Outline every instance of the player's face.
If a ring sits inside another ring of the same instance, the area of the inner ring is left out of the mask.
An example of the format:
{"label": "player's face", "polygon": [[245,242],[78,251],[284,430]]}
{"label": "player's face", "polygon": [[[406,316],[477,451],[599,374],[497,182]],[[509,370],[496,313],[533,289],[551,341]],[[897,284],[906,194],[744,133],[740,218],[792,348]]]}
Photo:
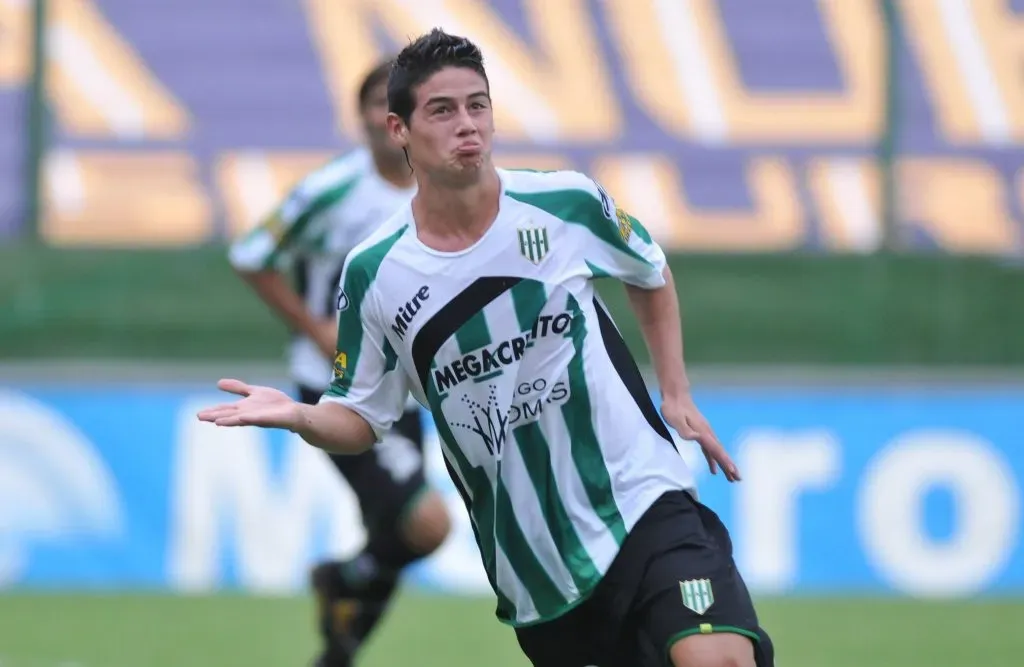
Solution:
{"label": "player's face", "polygon": [[401,153],[401,149],[390,138],[387,125],[388,111],[387,88],[386,82],[383,82],[372,88],[361,110],[362,122],[367,142],[376,151],[380,151]]}
{"label": "player's face", "polygon": [[440,70],[415,89],[416,106],[407,128],[396,116],[390,116],[389,127],[398,141],[405,142],[415,169],[427,173],[443,182],[458,186],[470,185],[478,180],[485,167],[490,164],[491,146],[494,130],[491,102],[486,82],[478,73],[468,68],[451,67]]}

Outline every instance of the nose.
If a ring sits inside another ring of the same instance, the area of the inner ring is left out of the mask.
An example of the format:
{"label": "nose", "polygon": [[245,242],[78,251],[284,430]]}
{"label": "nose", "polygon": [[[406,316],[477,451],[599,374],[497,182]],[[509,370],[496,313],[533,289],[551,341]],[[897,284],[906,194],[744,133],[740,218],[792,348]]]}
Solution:
{"label": "nose", "polygon": [[477,129],[475,121],[465,106],[460,106],[457,121],[457,136],[462,137],[469,136],[477,133]]}

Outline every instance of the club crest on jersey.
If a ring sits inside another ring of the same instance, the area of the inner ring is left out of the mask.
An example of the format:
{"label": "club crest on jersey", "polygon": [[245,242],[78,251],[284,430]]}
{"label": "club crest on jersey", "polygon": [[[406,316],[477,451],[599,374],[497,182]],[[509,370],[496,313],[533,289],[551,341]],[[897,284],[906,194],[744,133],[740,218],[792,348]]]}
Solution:
{"label": "club crest on jersey", "polygon": [[684,606],[699,615],[703,615],[714,603],[714,598],[711,581],[708,579],[697,579],[679,582]]}
{"label": "club crest on jersey", "polygon": [[549,251],[549,246],[548,235],[546,227],[539,228],[533,227],[518,228],[518,235],[521,254],[532,263],[539,264]]}

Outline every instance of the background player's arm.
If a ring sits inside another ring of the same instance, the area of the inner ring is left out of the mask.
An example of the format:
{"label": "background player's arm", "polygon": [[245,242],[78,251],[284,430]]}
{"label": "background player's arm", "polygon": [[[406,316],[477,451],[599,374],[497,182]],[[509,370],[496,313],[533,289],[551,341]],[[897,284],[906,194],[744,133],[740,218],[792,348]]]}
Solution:
{"label": "background player's arm", "polygon": [[251,232],[233,244],[229,254],[230,261],[235,271],[277,315],[292,331],[301,332],[315,341],[326,358],[333,356],[336,331],[334,320],[319,317],[310,312],[303,299],[293,288],[282,272],[282,268],[292,262],[303,250],[303,234],[307,234],[312,223],[304,218],[307,210],[294,192],[279,208]]}
{"label": "background player's arm", "polygon": [[302,298],[292,287],[286,278],[277,269],[262,269],[254,270],[235,267],[236,272],[279,317],[291,330],[303,333],[315,341],[323,354],[329,358],[333,351],[333,343],[335,336],[335,324],[333,320],[320,318],[311,313]]}

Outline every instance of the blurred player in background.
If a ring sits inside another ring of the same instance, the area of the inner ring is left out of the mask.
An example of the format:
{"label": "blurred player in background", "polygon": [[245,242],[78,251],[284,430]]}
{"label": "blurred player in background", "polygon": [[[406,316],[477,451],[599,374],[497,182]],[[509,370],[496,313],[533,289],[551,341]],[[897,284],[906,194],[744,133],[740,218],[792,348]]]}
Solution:
{"label": "blurred player in background", "polygon": [[[301,180],[264,223],[234,244],[229,253],[232,266],[295,334],[290,350],[290,373],[302,403],[316,404],[330,383],[338,333],[337,314],[340,276],[347,253],[414,196],[416,184],[402,149],[393,144],[387,133],[387,80],[391,63],[386,61],[369,73],[358,91],[359,106],[367,145],[341,156]],[[393,595],[401,569],[438,549],[449,532],[449,518],[443,499],[426,485],[423,456],[423,433],[419,406],[412,401],[386,438],[376,448],[357,455],[331,455],[331,460],[358,497],[368,539],[364,550],[352,560],[322,562],[312,571],[312,585],[317,596],[320,628],[326,647],[316,663],[318,667],[347,667],[384,612]],[[294,288],[283,273],[291,269]]]}

